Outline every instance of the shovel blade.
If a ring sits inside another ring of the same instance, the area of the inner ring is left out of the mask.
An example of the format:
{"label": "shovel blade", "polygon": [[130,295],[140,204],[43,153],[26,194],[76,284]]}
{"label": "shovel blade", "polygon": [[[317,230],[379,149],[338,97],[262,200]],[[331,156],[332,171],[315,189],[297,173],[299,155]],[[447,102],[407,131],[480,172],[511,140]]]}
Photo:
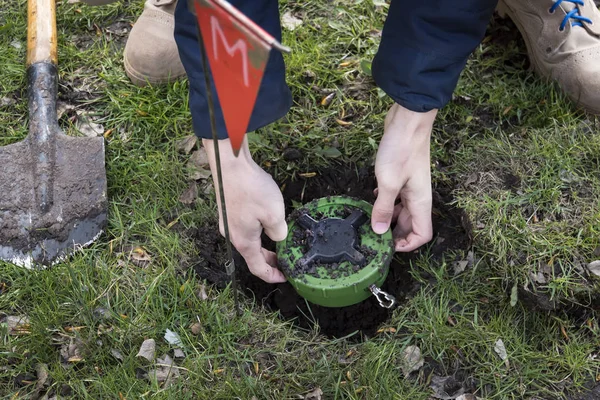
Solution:
{"label": "shovel blade", "polygon": [[59,133],[54,137],[55,153],[51,181],[52,201],[51,206],[44,213],[36,196],[36,186],[40,181],[36,169],[39,156],[36,152],[29,136],[23,141],[0,148],[0,242],[0,259],[27,268],[49,266],[62,260],[69,254],[95,241],[104,230],[107,219],[107,188],[104,157],[104,138],[75,138]]}

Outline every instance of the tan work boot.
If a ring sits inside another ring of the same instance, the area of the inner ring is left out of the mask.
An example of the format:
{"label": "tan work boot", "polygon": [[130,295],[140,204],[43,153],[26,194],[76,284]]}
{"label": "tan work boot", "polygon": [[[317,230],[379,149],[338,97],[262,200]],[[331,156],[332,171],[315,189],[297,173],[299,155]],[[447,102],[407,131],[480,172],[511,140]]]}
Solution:
{"label": "tan work boot", "polygon": [[124,54],[124,65],[126,73],[133,83],[140,86],[148,84],[158,84],[175,80],[185,75],[185,71],[180,59],[174,36],[174,12],[178,0],[146,0],[143,12],[135,23],[131,31],[126,44]]}
{"label": "tan work boot", "polygon": [[499,0],[498,11],[501,16],[508,14],[519,29],[525,41],[532,66],[542,76],[556,81],[564,91],[577,105],[594,114],[600,114],[600,12],[592,0]]}

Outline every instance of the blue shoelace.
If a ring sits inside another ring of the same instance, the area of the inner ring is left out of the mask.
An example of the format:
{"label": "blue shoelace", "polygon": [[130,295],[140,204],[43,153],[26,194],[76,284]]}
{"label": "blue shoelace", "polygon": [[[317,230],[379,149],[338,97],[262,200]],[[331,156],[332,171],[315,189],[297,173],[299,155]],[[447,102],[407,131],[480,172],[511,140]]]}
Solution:
{"label": "blue shoelace", "polygon": [[[563,31],[566,25],[570,19],[574,20],[571,23],[572,26],[579,26],[583,27],[582,21],[591,24],[592,20],[588,18],[581,16],[577,7],[567,13],[560,26],[560,30]],[[553,6],[549,9],[552,14],[560,5],[563,1],[567,1],[579,5],[584,6],[584,0],[556,0]]]}

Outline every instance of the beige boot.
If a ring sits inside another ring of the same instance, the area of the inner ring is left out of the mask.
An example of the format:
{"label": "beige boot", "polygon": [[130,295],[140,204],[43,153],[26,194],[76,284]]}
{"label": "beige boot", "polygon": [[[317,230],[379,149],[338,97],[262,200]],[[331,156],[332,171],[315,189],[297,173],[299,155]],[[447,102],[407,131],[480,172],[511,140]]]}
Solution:
{"label": "beige boot", "polygon": [[499,0],[498,11],[501,16],[508,14],[519,29],[525,41],[532,66],[542,76],[556,81],[568,96],[578,105],[590,112],[600,115],[600,12],[592,0]]}
{"label": "beige boot", "polygon": [[185,75],[185,71],[180,59],[174,36],[174,12],[178,0],[146,0],[143,12],[133,26],[126,44],[124,54],[124,64],[126,73],[134,84],[142,86],[148,83],[153,84],[165,83],[181,77]]}

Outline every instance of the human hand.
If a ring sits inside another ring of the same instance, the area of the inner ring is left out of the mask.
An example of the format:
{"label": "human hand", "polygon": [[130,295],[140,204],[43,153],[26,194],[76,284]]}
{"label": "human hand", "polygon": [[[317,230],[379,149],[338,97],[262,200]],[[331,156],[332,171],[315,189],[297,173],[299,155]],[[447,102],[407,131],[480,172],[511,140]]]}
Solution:
{"label": "human hand", "polygon": [[[234,156],[229,140],[219,140],[219,150],[221,161],[223,182],[231,242],[245,260],[251,273],[269,283],[285,282],[286,278],[276,266],[277,260],[275,253],[264,249],[261,242],[261,234],[264,228],[266,234],[274,241],[283,241],[287,235],[283,197],[279,188],[270,175],[260,168],[252,159],[246,138],[238,157]],[[219,230],[224,236],[224,229],[218,183],[213,140],[203,139],[203,144],[208,156],[215,189],[219,213]]]}
{"label": "human hand", "polygon": [[433,235],[431,215],[432,197],[430,163],[430,137],[437,110],[421,113],[413,112],[395,103],[389,110],[385,120],[384,134],[380,143],[376,159],[375,172],[378,186],[376,190],[377,198],[374,205],[372,216],[372,228],[375,233],[382,234],[389,229],[392,221],[396,222],[393,234],[396,252],[408,252],[414,250],[431,240]]}

